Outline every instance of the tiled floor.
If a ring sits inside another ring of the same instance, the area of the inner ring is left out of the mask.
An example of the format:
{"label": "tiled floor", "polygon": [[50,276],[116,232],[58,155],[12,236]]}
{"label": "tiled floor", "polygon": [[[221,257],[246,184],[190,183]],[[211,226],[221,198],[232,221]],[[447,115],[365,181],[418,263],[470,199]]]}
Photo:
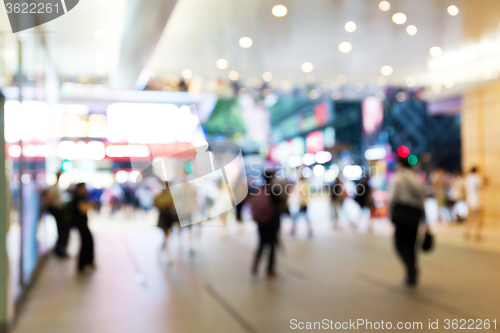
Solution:
{"label": "tiled floor", "polygon": [[279,277],[268,281],[262,276],[254,278],[248,273],[256,241],[255,226],[249,222],[241,234],[236,226],[230,226],[226,239],[218,227],[194,228],[196,253],[191,255],[187,243],[188,231],[172,235],[171,250],[175,258],[172,265],[167,266],[163,255],[158,252],[161,234],[154,226],[153,215],[129,221],[101,218],[94,225],[98,268],[92,275],[80,276],[75,273],[75,259],[64,261],[50,259],[35,284],[14,328],[15,333],[83,333],[228,332],[290,332],[290,320],[305,321],[321,321],[325,319],[340,321],[363,319],[375,322],[422,322],[425,332],[429,320],[439,320],[442,328],[444,319],[500,319],[499,291],[500,271],[500,255],[495,244],[498,233],[491,230],[485,244],[470,245],[462,241],[459,227],[439,227],[435,253],[421,256],[421,284],[415,291],[402,287],[402,268],[393,251],[389,224],[383,220],[375,222],[375,233],[360,233],[346,227],[340,232],[332,229],[324,213],[325,207],[318,203],[317,209],[311,209],[315,230],[313,239],[307,239],[305,226],[301,223],[297,238],[288,236],[289,224],[283,226],[283,246],[278,256]]}

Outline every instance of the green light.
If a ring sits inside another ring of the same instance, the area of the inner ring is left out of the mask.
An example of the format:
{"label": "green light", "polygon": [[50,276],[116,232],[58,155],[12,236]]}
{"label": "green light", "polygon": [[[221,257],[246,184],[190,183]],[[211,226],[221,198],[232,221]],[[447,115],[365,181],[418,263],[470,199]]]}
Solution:
{"label": "green light", "polygon": [[410,155],[408,158],[408,163],[413,166],[413,165],[417,164],[418,160],[417,156],[415,155]]}
{"label": "green light", "polygon": [[189,163],[186,163],[185,167],[185,171],[188,173],[192,173],[194,171],[194,167],[192,163],[191,162],[187,162]]}
{"label": "green light", "polygon": [[69,171],[73,169],[73,163],[69,160],[64,160],[61,165],[61,168],[63,172],[65,172]]}

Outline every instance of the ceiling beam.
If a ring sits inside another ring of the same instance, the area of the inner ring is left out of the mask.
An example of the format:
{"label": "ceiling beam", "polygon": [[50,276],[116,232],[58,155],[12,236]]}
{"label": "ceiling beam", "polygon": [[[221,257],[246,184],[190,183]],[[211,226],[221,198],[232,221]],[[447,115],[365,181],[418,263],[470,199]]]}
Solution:
{"label": "ceiling beam", "polygon": [[118,65],[114,72],[110,76],[110,86],[116,89],[143,89],[149,77],[146,67],[164,30],[177,1],[178,0],[129,0],[127,5],[124,28],[121,43],[120,53]]}

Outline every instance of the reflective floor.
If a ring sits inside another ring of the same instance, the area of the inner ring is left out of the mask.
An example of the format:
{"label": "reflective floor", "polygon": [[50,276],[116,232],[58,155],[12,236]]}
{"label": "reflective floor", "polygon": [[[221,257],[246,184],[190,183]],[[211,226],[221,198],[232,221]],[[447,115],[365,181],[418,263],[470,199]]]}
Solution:
{"label": "reflective floor", "polygon": [[[424,331],[429,320],[462,319],[494,319],[500,312],[497,290],[500,279],[500,236],[497,230],[487,230],[483,244],[467,243],[462,239],[461,226],[448,225],[436,227],[437,245],[433,253],[420,256],[421,278],[419,288],[412,290],[402,285],[403,271],[393,249],[390,223],[384,220],[375,220],[372,234],[346,226],[340,231],[333,230],[328,217],[328,207],[325,201],[318,200],[310,206],[314,227],[314,238],[308,239],[305,224],[301,220],[296,238],[289,236],[290,224],[287,220],[282,227],[282,247],[278,256],[278,278],[271,280],[264,278],[264,261],[258,278],[250,276],[250,266],[257,240],[254,224],[247,222],[243,231],[233,224],[228,225],[226,238],[219,227],[193,228],[195,252],[191,254],[186,230],[172,234],[170,247],[175,261],[167,266],[165,255],[160,253],[161,233],[155,227],[155,214],[125,220],[122,216],[94,218],[92,224],[96,245],[97,270],[90,275],[77,275],[75,258],[62,261],[53,258],[49,259],[28,296],[13,331],[17,333],[186,332],[290,332],[290,320],[309,322],[327,319],[335,321],[363,320],[402,322],[424,322]],[[75,255],[78,245],[75,236],[69,251]]]}

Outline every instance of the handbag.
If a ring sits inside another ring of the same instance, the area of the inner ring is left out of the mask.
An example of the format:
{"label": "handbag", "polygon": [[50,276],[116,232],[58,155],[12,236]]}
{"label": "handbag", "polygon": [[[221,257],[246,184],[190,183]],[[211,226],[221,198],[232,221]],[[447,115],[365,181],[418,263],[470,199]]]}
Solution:
{"label": "handbag", "polygon": [[434,244],[434,237],[430,231],[429,229],[426,229],[423,242],[422,245],[422,250],[425,252],[429,252],[433,250]]}

